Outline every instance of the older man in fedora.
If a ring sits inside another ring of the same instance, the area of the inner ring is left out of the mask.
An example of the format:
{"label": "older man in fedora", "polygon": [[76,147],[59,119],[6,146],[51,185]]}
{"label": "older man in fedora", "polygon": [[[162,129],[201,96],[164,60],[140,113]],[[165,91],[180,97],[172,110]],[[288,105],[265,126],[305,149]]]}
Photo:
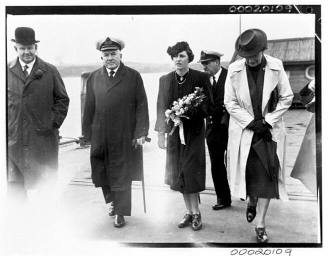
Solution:
{"label": "older man in fedora", "polygon": [[39,41],[35,39],[35,32],[32,28],[26,27],[18,27],[15,31],[14,47],[18,57],[8,64],[7,90],[8,94],[8,105],[7,109],[8,121],[7,125],[8,129],[8,192],[16,198],[25,199],[26,195],[35,194],[41,188],[45,188],[42,193],[46,193],[45,190],[51,190],[56,178],[56,172],[58,164],[58,155],[59,129],[65,118],[68,110],[69,100],[63,81],[56,67],[44,61],[37,56],[37,44]]}
{"label": "older man in fedora", "polygon": [[277,59],[265,54],[264,51],[267,47],[267,38],[265,32],[259,29],[250,29],[243,32],[236,40],[235,47],[238,54],[242,58],[230,64],[226,80],[224,101],[226,108],[230,115],[228,147],[227,154],[227,165],[230,176],[230,184],[232,195],[238,198],[248,198],[246,216],[247,222],[252,222],[258,211],[258,218],[255,230],[258,243],[268,242],[268,236],[266,232],[265,218],[271,198],[286,199],[287,195],[285,186],[284,165],[283,159],[285,140],[283,116],[292,103],[293,93],[281,60]]}
{"label": "older man in fedora", "polygon": [[206,119],[206,138],[210,156],[212,177],[217,197],[217,203],[211,208],[214,210],[221,210],[231,206],[231,198],[229,184],[227,178],[227,172],[224,159],[227,146],[228,136],[228,129],[229,115],[224,106],[224,87],[227,74],[227,69],[222,67],[220,61],[222,54],[218,52],[214,51],[203,50],[201,53],[199,62],[203,65],[204,71],[208,73],[211,85],[211,89],[214,102],[210,111],[210,115]]}
{"label": "older man in fedora", "polygon": [[142,146],[148,133],[149,127],[149,120],[147,99],[141,76],[137,71],[123,64],[121,51],[124,47],[124,41],[111,37],[107,37],[97,42],[96,49],[100,51],[104,66],[92,72],[87,79],[86,90],[86,97],[83,118],[83,123],[82,127],[84,139],[91,144],[90,158],[92,171],[92,181],[96,187],[101,187],[106,203],[112,203],[113,205],[109,212],[110,217],[115,215],[114,226],[119,228],[125,226],[125,221],[124,216],[131,216],[131,184],[132,180],[141,180],[143,169],[143,158]]}

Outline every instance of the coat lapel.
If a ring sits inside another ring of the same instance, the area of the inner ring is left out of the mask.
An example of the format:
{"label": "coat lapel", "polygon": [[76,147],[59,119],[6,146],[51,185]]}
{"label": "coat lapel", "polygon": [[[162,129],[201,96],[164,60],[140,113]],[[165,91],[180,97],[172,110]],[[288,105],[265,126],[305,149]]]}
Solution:
{"label": "coat lapel", "polygon": [[178,93],[177,89],[174,85],[175,77],[174,78],[175,74],[174,71],[163,77],[162,83],[164,84],[163,87],[165,91],[163,94],[168,96],[166,97],[166,109],[170,108],[171,107],[170,104],[178,97]]}
{"label": "coat lapel", "polygon": [[25,83],[26,78],[23,72],[20,64],[18,60],[18,58],[15,59],[17,60],[15,60],[9,64],[9,68],[11,72],[17,76],[20,80],[22,80],[23,83]]}
{"label": "coat lapel", "polygon": [[121,62],[120,66],[117,71],[117,72],[114,77],[110,79],[108,75],[107,71],[105,67],[103,67],[103,71],[102,69],[103,74],[106,78],[106,80],[109,85],[107,92],[108,91],[109,91],[120,83],[125,74],[126,70],[124,64]]}
{"label": "coat lapel", "polygon": [[11,63],[9,64],[9,68],[13,74],[14,73],[24,84],[24,90],[33,80],[37,79],[37,75],[36,77],[35,73],[37,70],[41,70],[43,74],[44,73],[45,73],[47,69],[44,63],[40,58],[36,57],[36,60],[33,67],[31,72],[29,76],[26,78],[23,72],[20,64],[18,60],[18,58]]}
{"label": "coat lapel", "polygon": [[267,60],[267,64],[265,68],[264,83],[263,88],[262,107],[262,111],[263,115],[271,94],[278,82],[278,77],[277,73],[281,68],[277,65],[276,64],[269,61],[268,60],[267,56],[266,55]]}
{"label": "coat lapel", "polygon": [[246,108],[249,113],[253,116],[255,116],[254,115],[251,98],[250,95],[248,82],[246,69],[245,62],[243,61],[233,70],[232,75],[232,81],[235,81],[235,89],[239,91],[240,92],[236,95],[240,95],[241,101],[244,105],[242,107]]}
{"label": "coat lapel", "polygon": [[46,68],[44,63],[40,58],[36,57],[36,61],[35,61],[34,65],[30,74],[27,78],[25,82],[25,84],[24,88],[26,88],[33,80],[37,79],[36,72],[36,71],[41,70],[43,74],[45,71],[46,73]]}

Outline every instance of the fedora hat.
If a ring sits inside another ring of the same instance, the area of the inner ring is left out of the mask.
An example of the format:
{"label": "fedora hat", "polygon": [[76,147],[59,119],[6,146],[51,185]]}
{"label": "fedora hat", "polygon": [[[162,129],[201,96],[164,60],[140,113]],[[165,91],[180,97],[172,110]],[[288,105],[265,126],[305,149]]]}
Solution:
{"label": "fedora hat", "polygon": [[17,27],[15,31],[15,39],[11,39],[11,41],[24,45],[29,45],[40,42],[41,41],[35,40],[35,32],[32,28],[26,27]]}
{"label": "fedora hat", "polygon": [[107,37],[104,39],[100,40],[96,42],[96,49],[100,51],[115,50],[122,50],[125,46],[124,42],[122,40],[115,38],[111,37]]}
{"label": "fedora hat", "polygon": [[235,49],[240,57],[248,57],[253,56],[266,49],[267,49],[267,38],[266,33],[259,29],[251,29],[244,31],[237,39],[235,45]]}
{"label": "fedora hat", "polygon": [[201,51],[199,63],[200,61],[200,63],[205,62],[212,61],[218,59],[219,59],[224,55],[218,52],[214,51],[202,50],[204,51]]}

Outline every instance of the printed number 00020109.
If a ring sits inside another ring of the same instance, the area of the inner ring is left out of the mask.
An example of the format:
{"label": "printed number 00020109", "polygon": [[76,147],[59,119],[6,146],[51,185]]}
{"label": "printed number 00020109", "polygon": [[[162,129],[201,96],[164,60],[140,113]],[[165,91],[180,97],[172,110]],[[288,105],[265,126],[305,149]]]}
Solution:
{"label": "printed number 00020109", "polygon": [[238,6],[232,5],[234,6],[229,7],[229,12],[232,13],[241,13],[239,14],[246,13],[272,13],[287,12],[291,12],[292,10],[292,6],[290,5],[245,5],[247,6],[243,5]]}
{"label": "printed number 00020109", "polygon": [[292,251],[293,250],[288,248],[286,249],[279,249],[281,248],[275,249],[264,249],[261,248],[257,249],[235,249],[231,250],[230,255],[286,255],[291,256]]}

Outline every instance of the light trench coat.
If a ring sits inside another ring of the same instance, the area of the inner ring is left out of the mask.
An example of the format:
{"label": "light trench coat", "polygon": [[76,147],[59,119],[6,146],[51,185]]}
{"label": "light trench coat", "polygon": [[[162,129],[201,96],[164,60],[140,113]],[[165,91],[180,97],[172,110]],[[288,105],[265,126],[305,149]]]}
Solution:
{"label": "light trench coat", "polygon": [[[225,92],[224,103],[226,108],[230,115],[229,131],[229,135],[227,151],[227,165],[228,177],[232,196],[239,198],[246,199],[246,165],[254,132],[245,128],[254,118],[247,77],[245,61],[244,58],[233,63],[229,67],[225,87]],[[262,112],[265,121],[271,125],[272,139],[277,142],[277,153],[280,163],[278,184],[279,192],[279,198],[283,200],[288,200],[285,184],[284,152],[286,147],[285,140],[285,129],[282,116],[292,104],[293,95],[287,75],[280,60],[264,54],[267,61],[265,68],[264,82],[263,87]],[[279,98],[276,108],[273,112],[268,113],[268,103],[271,93],[276,86],[278,90]]]}

